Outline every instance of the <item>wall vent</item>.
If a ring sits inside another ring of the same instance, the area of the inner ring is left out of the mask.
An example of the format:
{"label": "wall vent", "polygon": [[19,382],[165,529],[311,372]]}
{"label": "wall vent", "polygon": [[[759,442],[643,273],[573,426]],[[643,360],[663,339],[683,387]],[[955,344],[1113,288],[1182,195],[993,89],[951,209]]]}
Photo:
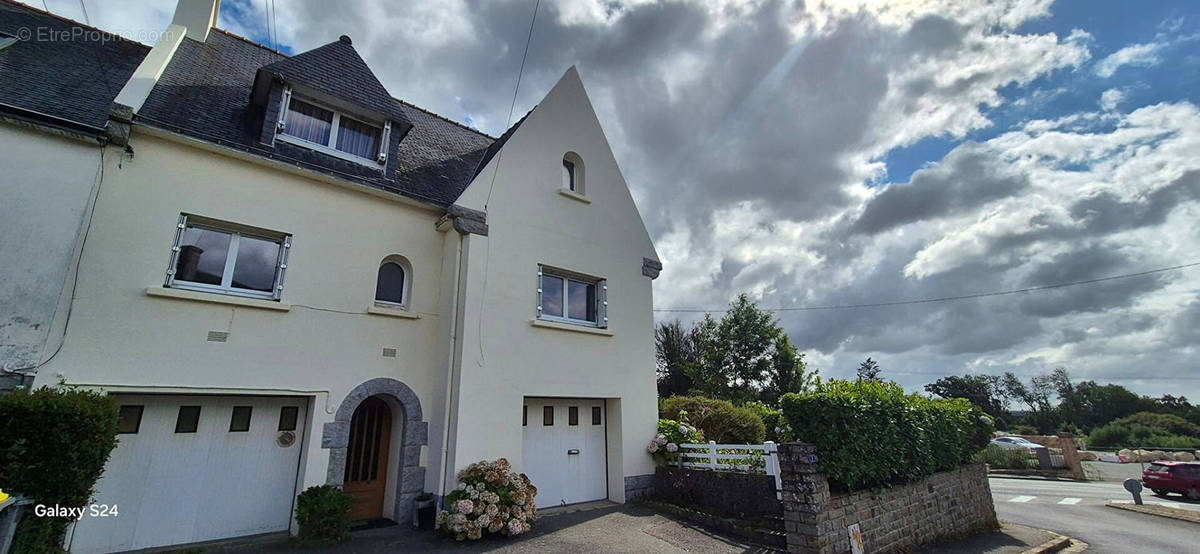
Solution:
{"label": "wall vent", "polygon": [[389,358],[395,358],[397,355],[397,350],[394,348],[382,348],[382,356]]}
{"label": "wall vent", "polygon": [[218,342],[223,343],[227,342],[229,336],[229,332],[217,331],[209,331],[207,334],[207,342]]}

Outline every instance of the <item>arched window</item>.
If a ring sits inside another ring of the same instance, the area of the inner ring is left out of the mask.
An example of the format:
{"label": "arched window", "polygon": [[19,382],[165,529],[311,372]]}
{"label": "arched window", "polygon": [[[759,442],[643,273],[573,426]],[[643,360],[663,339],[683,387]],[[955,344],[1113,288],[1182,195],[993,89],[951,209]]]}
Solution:
{"label": "arched window", "polygon": [[406,307],[409,299],[411,268],[403,258],[396,256],[389,256],[383,260],[378,269],[375,299],[376,303],[394,307]]}
{"label": "arched window", "polygon": [[569,152],[564,155],[562,162],[563,170],[562,168],[563,189],[569,191],[574,192],[581,195],[584,194],[584,167],[581,158],[575,152]]}

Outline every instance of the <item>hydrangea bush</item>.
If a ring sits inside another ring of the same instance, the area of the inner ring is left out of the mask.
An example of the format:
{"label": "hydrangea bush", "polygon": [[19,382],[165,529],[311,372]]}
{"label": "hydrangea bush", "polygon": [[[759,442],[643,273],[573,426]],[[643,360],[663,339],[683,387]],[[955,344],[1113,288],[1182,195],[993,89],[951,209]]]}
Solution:
{"label": "hydrangea bush", "polygon": [[659,465],[664,465],[677,459],[680,444],[691,444],[703,442],[704,438],[701,431],[687,422],[687,411],[681,411],[679,421],[659,418],[657,435],[647,444],[647,451]]}
{"label": "hydrangea bush", "polygon": [[508,460],[501,458],[494,461],[484,461],[471,464],[457,474],[458,486],[444,498],[444,509],[437,515],[437,527],[458,540],[477,540],[487,533],[495,533],[511,536],[529,532],[537,518],[535,498],[538,491],[526,475],[512,472]]}

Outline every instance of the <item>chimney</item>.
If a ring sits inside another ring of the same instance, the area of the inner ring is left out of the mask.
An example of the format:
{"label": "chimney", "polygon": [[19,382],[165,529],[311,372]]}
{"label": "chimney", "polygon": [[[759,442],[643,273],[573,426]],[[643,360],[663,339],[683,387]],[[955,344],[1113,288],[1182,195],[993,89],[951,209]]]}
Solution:
{"label": "chimney", "polygon": [[177,25],[186,28],[186,37],[201,42],[206,40],[211,28],[216,25],[220,7],[220,0],[179,0],[172,21],[172,25]]}

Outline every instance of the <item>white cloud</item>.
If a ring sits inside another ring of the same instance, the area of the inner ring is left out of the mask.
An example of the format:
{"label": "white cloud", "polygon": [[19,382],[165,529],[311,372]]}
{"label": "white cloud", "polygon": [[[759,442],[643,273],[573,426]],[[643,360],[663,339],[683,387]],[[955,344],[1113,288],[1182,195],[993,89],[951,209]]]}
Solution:
{"label": "white cloud", "polygon": [[1126,96],[1123,90],[1119,89],[1108,89],[1103,92],[1099,103],[1102,109],[1109,111],[1113,111],[1124,101]]}
{"label": "white cloud", "polygon": [[1159,52],[1165,45],[1161,43],[1146,43],[1127,46],[1111,54],[1098,62],[1094,69],[1095,73],[1101,77],[1107,78],[1112,76],[1118,69],[1124,66],[1139,66],[1146,67],[1156,65],[1160,62]]}

